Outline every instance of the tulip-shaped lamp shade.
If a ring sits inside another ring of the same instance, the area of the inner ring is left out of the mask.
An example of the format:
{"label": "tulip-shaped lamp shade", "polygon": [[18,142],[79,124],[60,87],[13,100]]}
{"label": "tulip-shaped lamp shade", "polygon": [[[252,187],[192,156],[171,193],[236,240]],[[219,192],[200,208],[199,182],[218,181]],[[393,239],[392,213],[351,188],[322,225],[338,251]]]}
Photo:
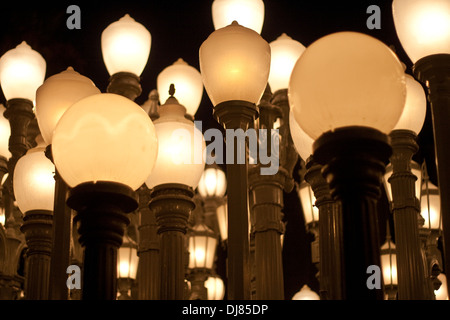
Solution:
{"label": "tulip-shaped lamp shade", "polygon": [[271,51],[271,63],[268,81],[272,92],[274,93],[278,90],[288,88],[291,74],[296,62],[306,48],[302,44],[283,33],[280,37],[270,43]]}
{"label": "tulip-shaped lamp shade", "polygon": [[11,130],[9,121],[3,116],[3,114],[6,109],[3,104],[0,104],[0,156],[2,156],[6,158],[7,159],[11,157],[11,154],[9,150],[9,138],[11,134]]}
{"label": "tulip-shaped lamp shade", "polygon": [[304,285],[299,292],[296,293],[292,298],[292,300],[320,300],[320,298],[318,294],[316,292],[312,291],[308,285]]}
{"label": "tulip-shaped lamp shade", "polygon": [[8,51],[0,58],[0,82],[6,100],[17,98],[27,99],[31,101],[35,101],[36,90],[43,82],[45,78],[46,68],[46,62],[39,52],[34,50],[24,41],[15,48]]}
{"label": "tulip-shaped lamp shade", "polygon": [[395,245],[391,240],[387,240],[381,247],[380,253],[381,255],[381,266],[383,275],[383,279],[385,286],[396,285],[398,284],[397,275],[396,253],[396,249]]}
{"label": "tulip-shaped lamp shade", "polygon": [[437,278],[441,281],[441,285],[439,289],[434,291],[436,298],[436,300],[449,300],[447,285],[447,279],[445,274],[444,273],[440,273]]}
{"label": "tulip-shaped lamp shade", "polygon": [[447,0],[394,0],[392,5],[395,28],[402,45],[412,62],[415,63],[420,59],[427,56],[435,54],[450,53],[450,2]]}
{"label": "tulip-shaped lamp shade", "polygon": [[37,89],[36,96],[36,116],[41,133],[44,140],[47,144],[51,144],[52,140],[53,132],[59,120],[65,112],[71,105],[85,97],[95,94],[99,94],[101,92],[90,79],[81,75],[71,67],[64,71],[50,77]]}
{"label": "tulip-shaped lamp shade", "polygon": [[313,193],[311,186],[306,182],[302,182],[299,188],[299,196],[303,211],[305,220],[305,225],[309,225],[312,223],[319,221],[319,211],[315,204],[316,199]]}
{"label": "tulip-shaped lamp shade", "polygon": [[51,161],[45,155],[45,145],[41,139],[37,139],[38,144],[35,148],[28,150],[28,152],[18,160],[14,172],[13,180],[14,192],[18,206],[22,213],[34,210],[42,210],[53,211],[54,205],[55,179],[54,180],[55,167]]}
{"label": "tulip-shaped lamp shade", "polygon": [[217,243],[217,239],[214,232],[204,224],[200,223],[193,226],[189,238],[189,269],[207,269],[211,270],[215,259],[215,255]]}
{"label": "tulip-shaped lamp shade", "polygon": [[419,134],[423,126],[425,120],[426,114],[427,105],[425,92],[421,84],[417,81],[411,76],[405,73],[406,87],[406,97],[405,106],[402,114],[394,129],[404,130],[408,130],[412,131],[417,134]]}
{"label": "tulip-shaped lamp shade", "polygon": [[307,159],[312,155],[313,151],[313,146],[314,140],[310,136],[306,134],[296,121],[293,113],[291,108],[289,115],[289,126],[291,135],[295,148],[297,152],[300,156],[302,160],[306,162]]}
{"label": "tulip-shaped lamp shade", "polygon": [[252,30],[242,26],[235,21],[231,25],[214,31],[202,44],[199,51],[200,65],[200,69],[206,91],[213,105],[216,106],[222,102],[234,100],[238,100],[245,101],[256,104],[260,99],[267,85],[270,66],[270,46],[259,34]]}
{"label": "tulip-shaped lamp shade", "polygon": [[117,270],[117,274],[118,278],[136,279],[137,270],[139,258],[137,254],[137,249],[127,245],[125,243],[119,248],[117,261],[118,263]]}
{"label": "tulip-shaped lamp shade", "polygon": [[253,30],[259,34],[261,33],[264,21],[265,9],[264,4],[262,0],[215,0],[212,5],[212,17],[215,30],[225,27],[235,21],[244,26]]}
{"label": "tulip-shaped lamp shade", "polygon": [[200,195],[204,198],[215,197],[220,198],[224,196],[226,191],[227,184],[226,177],[225,173],[217,166],[208,166],[204,171],[198,185],[198,190]]}
{"label": "tulip-shaped lamp shade", "polygon": [[324,37],[316,41],[305,50],[297,62],[292,73],[288,90],[290,104],[296,120],[304,131],[315,140],[323,133],[340,127],[355,126],[370,127],[387,134],[394,128],[400,117],[405,103],[406,93],[405,77],[403,67],[395,54],[382,42],[370,36],[355,32],[338,32]]}
{"label": "tulip-shaped lamp shade", "polygon": [[213,276],[208,277],[204,284],[206,288],[208,293],[207,294],[208,300],[223,300],[225,293],[225,288],[223,280],[218,276],[217,275],[213,275]]}
{"label": "tulip-shaped lamp shade", "polygon": [[154,123],[159,145],[157,160],[153,172],[146,180],[146,185],[151,189],[159,185],[173,183],[186,185],[194,189],[197,187],[205,166],[205,159],[206,145],[202,133],[195,126],[193,122],[188,120],[184,117],[185,113],[185,108],[179,104],[175,98],[171,97],[167,101],[159,110],[160,117]]}
{"label": "tulip-shaped lamp shade", "polygon": [[180,104],[184,106],[187,114],[194,116],[201,102],[203,91],[203,84],[201,75],[199,71],[193,67],[187,64],[184,60],[180,58],[171,65],[165,68],[157,77],[157,90],[159,95],[159,99],[162,105],[169,97],[169,89],[171,84],[174,84],[176,92],[176,97]]}
{"label": "tulip-shaped lamp shade", "polygon": [[[413,161],[411,161],[410,166],[412,174],[416,176],[417,178],[416,182],[415,183],[415,189],[416,199],[420,199],[421,194],[422,178],[422,171],[421,167],[417,162]],[[389,184],[389,179],[392,175],[393,171],[392,165],[390,162],[386,167],[386,171],[384,175],[383,183],[385,188],[386,194],[390,203],[394,202],[393,201],[392,190],[390,182]]]}
{"label": "tulip-shaped lamp shade", "polygon": [[423,228],[428,229],[437,230],[442,229],[441,216],[440,196],[438,187],[429,181],[425,181],[422,186],[421,201],[421,215],[425,221],[424,222]]}
{"label": "tulip-shaped lamp shade", "polygon": [[72,105],[62,116],[55,129],[53,137],[52,150],[53,157],[56,167],[65,181],[71,188],[85,182],[91,182],[104,181],[124,184],[134,190],[138,189],[144,182],[151,172],[156,161],[158,146],[157,137],[153,123],[140,106],[125,97],[109,93],[101,93],[84,98]]}
{"label": "tulip-shaped lamp shade", "polygon": [[226,241],[228,237],[228,208],[226,198],[225,200],[216,210],[217,220],[218,222],[221,241]]}
{"label": "tulip-shaped lamp shade", "polygon": [[135,75],[140,76],[146,66],[151,47],[151,34],[143,25],[137,22],[127,14],[124,17],[112,23],[102,32],[101,39],[101,43],[103,59],[109,74],[112,75],[121,72],[127,72]]}

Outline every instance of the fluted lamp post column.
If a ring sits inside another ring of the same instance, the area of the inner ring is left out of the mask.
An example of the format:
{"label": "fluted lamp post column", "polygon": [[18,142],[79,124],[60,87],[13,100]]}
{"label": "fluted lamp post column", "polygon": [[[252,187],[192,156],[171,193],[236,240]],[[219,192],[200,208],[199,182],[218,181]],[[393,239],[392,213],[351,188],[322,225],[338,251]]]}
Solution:
{"label": "fluted lamp post column", "polygon": [[[100,91],[91,80],[75,71],[72,67],[68,67],[67,69],[46,79],[42,85],[36,90],[36,108],[35,112],[40,131],[47,146],[46,154],[53,162],[51,152],[53,133],[57,123],[64,113],[71,105],[80,100],[91,95],[100,93]],[[70,242],[72,231],[72,217],[71,210],[66,204],[66,200],[69,188],[65,182],[61,177],[59,170],[55,170],[55,188],[53,216],[53,228],[52,232],[53,238],[53,246],[50,271],[52,281],[50,282],[49,295],[49,300],[64,300],[68,299],[68,291],[66,283],[67,279],[67,268],[70,264]]]}
{"label": "fluted lamp post column", "polygon": [[[428,89],[428,99],[430,103],[434,136],[437,167],[438,184],[441,195],[441,205],[443,212],[450,212],[450,151],[447,140],[450,135],[450,129],[447,121],[450,117],[450,59],[450,3],[445,0],[428,1],[424,0],[395,0],[392,5],[395,28],[402,45],[412,62],[414,75],[418,80],[425,84]],[[450,259],[450,219],[449,215],[443,215],[442,221],[444,238],[444,256],[446,260]]]}
{"label": "fluted lamp post column", "polygon": [[47,300],[50,280],[50,263],[52,248],[52,222],[55,184],[54,175],[55,168],[51,161],[45,155],[45,144],[40,135],[37,140],[38,144],[35,148],[29,150],[16,164],[14,178],[14,192],[18,207],[24,215],[21,230],[25,235],[26,242],[28,247],[27,252],[27,273],[25,285],[25,298],[29,300]]}
{"label": "fluted lamp post column", "polygon": [[146,180],[146,185],[151,190],[149,208],[154,212],[160,238],[160,260],[161,282],[160,300],[184,300],[185,258],[185,240],[189,217],[195,206],[193,199],[194,190],[197,186],[205,166],[204,157],[206,146],[202,133],[195,127],[193,122],[185,118],[186,110],[173,95],[176,94],[176,89],[171,86],[170,97],[160,108],[159,112],[160,116],[154,123],[159,143],[158,156],[154,171]]}
{"label": "fluted lamp post column", "polygon": [[127,13],[120,19],[112,23],[102,32],[101,39],[102,54],[104,62],[110,76],[107,92],[111,93],[115,93],[126,97],[133,101],[143,92],[140,83],[140,77],[147,63],[149,57],[151,46],[151,34],[143,25],[137,22]]}
{"label": "fluted lamp post column", "polygon": [[289,91],[290,102],[296,120],[304,131],[314,139],[313,150],[313,159],[323,166],[323,173],[330,186],[333,199],[341,202],[342,208],[343,238],[343,299],[383,299],[383,289],[372,289],[367,284],[368,277],[367,270],[371,265],[380,266],[380,247],[377,211],[377,201],[381,194],[380,185],[391,151],[387,134],[394,128],[400,117],[405,102],[406,90],[403,68],[397,57],[388,47],[378,40],[367,35],[354,32],[339,32],[324,37],[311,44],[302,55],[295,66],[290,80]]}
{"label": "fluted lamp post column", "polygon": [[206,91],[214,107],[213,114],[215,118],[226,130],[228,135],[226,139],[228,198],[228,287],[229,299],[250,299],[249,243],[248,214],[248,180],[247,173],[248,161],[246,153],[246,143],[245,132],[254,121],[258,114],[258,109],[256,105],[266,88],[270,65],[270,46],[258,33],[240,25],[235,20],[231,25],[214,31],[201,45],[199,53],[201,72]]}
{"label": "fluted lamp post column", "polygon": [[96,94],[80,100],[71,106],[60,119],[53,134],[52,151],[54,162],[63,179],[71,188],[66,204],[77,212],[75,219],[80,236],[79,240],[84,248],[82,292],[82,300],[115,300],[117,295],[116,283],[117,275],[117,252],[122,243],[125,228],[129,223],[128,213],[134,211],[138,205],[135,192],[152,172],[156,159],[158,147],[157,137],[153,123],[140,106],[126,98],[114,93]]}

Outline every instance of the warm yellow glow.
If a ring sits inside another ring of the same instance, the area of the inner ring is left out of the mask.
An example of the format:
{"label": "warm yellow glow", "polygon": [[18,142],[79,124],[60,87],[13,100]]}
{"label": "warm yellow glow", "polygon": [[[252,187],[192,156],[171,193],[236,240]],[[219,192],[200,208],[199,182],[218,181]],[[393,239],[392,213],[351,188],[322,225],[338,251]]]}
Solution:
{"label": "warm yellow glow", "polygon": [[383,279],[385,286],[392,285],[398,285],[397,272],[397,266],[395,248],[396,250],[395,244],[389,240],[382,245],[381,250],[382,254],[381,255],[381,266],[383,275]]}
{"label": "warm yellow glow", "polygon": [[306,162],[307,159],[312,155],[313,151],[312,147],[314,140],[308,135],[304,131],[299,125],[295,119],[292,109],[290,109],[289,116],[289,126],[291,135],[295,148],[297,152],[300,156],[302,160]]}
{"label": "warm yellow glow", "polygon": [[155,128],[149,117],[141,107],[132,101],[119,95],[108,93],[101,93],[84,98],[72,105],[63,115],[57,125],[54,132],[52,146],[53,159],[62,177],[69,186],[73,187],[84,182],[108,181],[120,183],[127,185],[134,190],[140,187],[151,172],[157,157],[158,143]]}
{"label": "warm yellow glow", "polygon": [[4,226],[5,225],[5,221],[6,217],[5,216],[5,209],[2,207],[0,207],[0,224]]}
{"label": "warm yellow glow", "polygon": [[36,96],[36,115],[42,137],[47,144],[51,144],[52,140],[53,132],[60,118],[69,107],[76,102],[87,96],[100,93],[100,91],[90,79],[81,75],[71,67],[66,70],[50,77],[37,89]]}
{"label": "warm yellow glow", "polygon": [[118,258],[118,267],[117,274],[118,278],[125,278],[136,279],[137,270],[139,258],[137,254],[137,250],[138,249],[126,246],[119,247]]}
{"label": "warm yellow glow", "polygon": [[194,116],[200,104],[203,93],[203,84],[201,75],[199,71],[193,67],[187,64],[184,60],[180,58],[171,65],[165,68],[157,77],[157,89],[159,96],[160,103],[164,104],[169,97],[169,89],[171,84],[174,84],[175,90],[174,96],[178,101],[182,105],[186,108],[186,112],[190,115]]}
{"label": "warm yellow glow", "polygon": [[117,21],[112,23],[102,32],[101,39],[101,44],[104,63],[110,75],[120,72],[129,72],[134,74],[140,76],[146,65],[150,53],[151,45],[151,34],[143,25],[137,22],[127,14]]}
{"label": "warm yellow glow", "polygon": [[296,293],[292,298],[292,300],[320,300],[320,298],[318,294],[316,292],[312,291],[308,285],[304,285],[299,292]]}
{"label": "warm yellow glow", "polygon": [[17,204],[22,213],[32,210],[46,210],[53,211],[55,183],[54,175],[55,173],[55,168],[53,164],[45,155],[45,145],[42,141],[38,146],[30,150],[22,157],[18,161],[15,168],[13,179],[14,192]]}
{"label": "warm yellow glow", "polygon": [[261,34],[264,21],[265,9],[264,4],[262,0],[215,0],[212,5],[212,17],[215,30],[225,27],[232,23],[233,21],[237,21],[241,25],[251,29],[260,34]]}
{"label": "warm yellow glow", "polygon": [[209,167],[204,170],[198,186],[198,190],[201,196],[206,198],[207,197],[223,197],[226,191],[227,183],[225,174],[220,168],[216,167]]}
{"label": "warm yellow glow", "polygon": [[205,282],[205,287],[207,288],[207,292],[208,300],[223,300],[225,293],[225,288],[223,280],[220,277],[216,276],[210,276]]}
{"label": "warm yellow glow", "polygon": [[24,41],[15,48],[8,51],[0,58],[0,82],[6,101],[15,98],[22,98],[34,101],[37,88],[43,83],[46,71],[46,62],[42,56],[32,48]]}
{"label": "warm yellow glow", "polygon": [[428,184],[424,183],[422,187],[421,204],[421,215],[425,221],[423,227],[426,228],[438,230],[438,229],[442,229],[441,216],[440,198],[438,189],[435,185],[428,181]]}
{"label": "warm yellow glow", "polygon": [[413,63],[426,56],[434,54],[445,53],[450,53],[450,2],[447,0],[396,0],[392,2],[395,27],[399,38],[403,47]]}
{"label": "warm yellow glow", "polygon": [[12,156],[9,150],[9,138],[11,134],[10,124],[8,120],[5,118],[3,114],[6,109],[3,104],[0,104],[0,156],[2,156],[8,159]]}
{"label": "warm yellow glow", "polygon": [[319,222],[319,210],[315,205],[316,199],[310,185],[304,181],[299,188],[299,196],[301,203],[304,215],[305,220],[305,224],[307,225],[313,222]]}
{"label": "warm yellow glow", "polygon": [[234,22],[232,24],[224,28],[216,30],[204,41],[200,48],[199,54],[200,60],[200,69],[205,88],[211,101],[214,106],[224,101],[237,100],[247,101],[256,104],[260,99],[267,85],[270,66],[270,46],[259,34]]}
{"label": "warm yellow glow", "polygon": [[316,41],[307,48],[298,60],[292,73],[289,86],[289,101],[297,122],[308,135],[315,140],[323,133],[340,127],[353,126],[360,126],[371,127],[387,134],[392,130],[400,118],[405,103],[406,95],[405,77],[403,67],[395,54],[382,42],[365,34],[354,32],[338,32],[324,37]]}
{"label": "warm yellow glow", "polygon": [[226,241],[227,240],[228,232],[228,220],[227,216],[228,212],[228,208],[226,198],[224,202],[224,203],[217,208],[216,213],[219,227],[220,235],[222,241]]}
{"label": "warm yellow glow", "polygon": [[444,273],[440,273],[437,278],[441,281],[442,284],[441,285],[439,289],[434,291],[436,298],[436,300],[449,300],[447,285],[447,279],[445,274]]}
{"label": "warm yellow glow", "polygon": [[290,77],[295,64],[300,56],[304,52],[305,48],[302,44],[283,33],[280,37],[270,43],[271,51],[271,66],[268,81],[272,92],[274,93],[278,90],[288,88]]}
{"label": "warm yellow glow", "polygon": [[189,269],[198,268],[203,268],[212,269],[215,258],[215,254],[217,243],[217,239],[213,235],[213,231],[203,224],[196,224],[192,229],[192,233],[189,238]]}

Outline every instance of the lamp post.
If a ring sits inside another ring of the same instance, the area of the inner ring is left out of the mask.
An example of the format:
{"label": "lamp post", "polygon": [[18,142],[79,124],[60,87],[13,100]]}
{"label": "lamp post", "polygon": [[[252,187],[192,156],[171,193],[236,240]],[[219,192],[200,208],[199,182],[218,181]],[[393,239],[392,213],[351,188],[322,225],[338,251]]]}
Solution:
{"label": "lamp post", "polygon": [[143,25],[137,22],[127,14],[120,19],[110,24],[102,33],[101,38],[102,56],[107,69],[111,77],[110,78],[107,92],[111,93],[115,93],[126,97],[133,101],[141,94],[142,90],[140,83],[140,76],[144,69],[150,53],[151,45],[151,34]]}
{"label": "lamp post", "polygon": [[[448,212],[450,208],[450,151],[447,147],[447,140],[450,135],[450,131],[446,119],[450,118],[450,111],[448,107],[450,103],[450,12],[450,2],[443,0],[439,0],[431,2],[420,0],[409,1],[395,0],[392,5],[396,31],[403,47],[413,63],[413,71],[416,78],[428,87],[428,98],[431,108],[435,151],[439,189],[442,196],[440,201],[443,212]],[[450,259],[450,219],[445,214],[442,218],[444,238],[444,255],[446,259]]]}
{"label": "lamp post", "polygon": [[138,205],[134,191],[140,187],[151,172],[156,160],[158,143],[153,123],[140,106],[126,98],[115,94],[107,93],[93,95],[82,99],[71,106],[60,119],[55,129],[52,142],[52,151],[54,162],[62,177],[71,189],[66,204],[78,212],[75,218],[80,236],[79,241],[85,247],[84,254],[82,300],[115,300],[117,293],[116,287],[117,271],[117,250],[121,246],[124,230],[130,221],[126,214],[134,211]]}
{"label": "lamp post", "polygon": [[53,176],[55,170],[54,166],[51,162],[45,155],[45,144],[43,140],[38,138],[38,144],[35,148],[31,149],[17,161],[14,178],[14,192],[18,207],[24,213],[23,224],[20,229],[25,235],[28,248],[27,251],[27,260],[28,268],[25,286],[25,298],[31,300],[47,300],[50,280],[50,261],[52,249],[52,225],[55,181]]}
{"label": "lamp post", "polygon": [[119,295],[117,299],[120,300],[132,300],[132,297],[130,295],[131,288],[133,284],[136,280],[138,265],[139,258],[137,254],[137,244],[131,239],[126,232],[123,238],[123,242],[118,252],[117,268],[118,282],[118,289]]}
{"label": "lamp post", "polygon": [[[257,103],[261,97],[267,84],[270,65],[270,46],[257,32],[239,25],[236,21],[230,25],[215,31],[202,43],[199,51],[200,65],[200,70],[205,88],[214,107],[213,116],[227,130],[245,134],[246,131],[258,115]],[[228,286],[230,299],[250,299],[250,273],[248,263],[249,250],[248,227],[248,189],[246,143],[245,137],[235,135],[226,139],[227,155],[228,209]]]}
{"label": "lamp post", "polygon": [[[380,266],[377,209],[377,202],[380,195],[380,183],[391,152],[387,134],[395,127],[403,110],[406,92],[403,68],[394,53],[383,43],[369,36],[354,32],[339,32],[321,38],[308,47],[297,62],[292,74],[289,87],[290,102],[296,119],[303,130],[315,140],[313,147],[313,156],[315,161],[324,166],[323,173],[329,184],[333,199],[341,202],[342,208],[343,242],[343,299],[383,299],[383,290],[371,290],[367,284],[367,271],[370,265]],[[333,65],[332,69],[325,67]]]}
{"label": "lamp post", "polygon": [[161,300],[180,300],[184,298],[185,260],[185,238],[189,216],[195,206],[193,199],[193,191],[197,186],[204,169],[205,162],[203,157],[206,147],[202,133],[194,126],[193,122],[185,118],[186,110],[174,97],[175,89],[171,86],[170,97],[160,108],[159,113],[160,117],[154,122],[159,144],[158,155],[154,170],[146,180],[146,185],[151,191],[149,207],[155,214],[160,242],[161,287],[160,296]]}
{"label": "lamp post", "polygon": [[[65,112],[71,105],[85,97],[95,94],[99,94],[100,91],[91,80],[75,71],[72,67],[68,67],[67,69],[46,79],[42,85],[36,91],[36,116],[43,139],[47,145],[47,155],[52,161],[51,148],[53,133],[57,123]],[[70,263],[70,240],[72,232],[72,216],[70,208],[66,204],[66,200],[69,188],[56,168],[54,179],[55,179],[55,187],[53,217],[53,227],[52,231],[53,239],[53,249],[51,253],[51,261],[50,272],[52,280],[49,289],[49,299],[53,300],[64,300],[68,298],[68,290],[66,285],[67,277],[66,271]]]}

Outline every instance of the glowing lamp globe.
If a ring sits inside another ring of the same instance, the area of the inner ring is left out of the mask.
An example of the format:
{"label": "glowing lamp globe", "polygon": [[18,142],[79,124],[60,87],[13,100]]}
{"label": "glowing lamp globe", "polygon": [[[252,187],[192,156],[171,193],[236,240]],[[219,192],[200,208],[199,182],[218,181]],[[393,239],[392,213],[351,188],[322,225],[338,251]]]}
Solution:
{"label": "glowing lamp globe", "polygon": [[394,0],[392,6],[395,28],[402,45],[412,62],[415,63],[420,59],[427,56],[435,54],[450,53],[450,2],[447,0]]}
{"label": "glowing lamp globe", "polygon": [[0,58],[0,82],[6,100],[17,98],[27,99],[34,102],[37,88],[43,83],[46,71],[46,62],[39,52],[34,50],[24,41],[15,48],[8,51]]}
{"label": "glowing lamp globe", "polygon": [[419,134],[423,126],[425,120],[426,114],[427,104],[425,92],[421,84],[417,81],[411,76],[405,73],[406,87],[406,97],[405,106],[402,114],[399,120],[393,130],[402,129],[409,130],[415,132],[413,133]]}
{"label": "glowing lamp globe", "polygon": [[264,21],[265,9],[264,4],[262,0],[214,0],[212,7],[212,17],[215,30],[225,27],[235,21],[244,26],[253,30],[259,34],[261,33]]}
{"label": "glowing lamp globe", "polygon": [[112,23],[102,32],[101,39],[101,44],[103,59],[109,74],[112,75],[121,72],[129,72],[139,77],[146,66],[150,52],[151,46],[151,34],[143,25],[137,22],[127,14],[120,19]]}
{"label": "glowing lamp globe", "polygon": [[440,273],[437,277],[438,280],[441,281],[441,285],[439,289],[434,291],[436,298],[436,300],[449,300],[447,283],[447,279],[445,274],[444,273]]}
{"label": "glowing lamp globe", "polygon": [[189,237],[189,263],[188,267],[191,269],[212,269],[215,258],[215,254],[217,245],[217,239],[213,231],[204,224],[200,223],[193,226],[191,233]]}
{"label": "glowing lamp globe", "polygon": [[272,92],[274,93],[278,90],[288,88],[291,74],[296,62],[306,48],[301,43],[293,39],[284,33],[274,41],[270,42],[271,52],[271,66],[268,81]]}
{"label": "glowing lamp globe", "polygon": [[294,115],[291,108],[289,115],[289,126],[291,135],[295,148],[297,152],[300,156],[302,160],[306,162],[307,159],[312,155],[313,151],[313,146],[314,140],[308,135],[304,131],[299,125],[295,119]]}
{"label": "glowing lamp globe", "polygon": [[117,274],[118,278],[122,278],[131,279],[135,280],[136,279],[138,263],[139,262],[139,258],[137,254],[137,249],[124,243],[119,249],[117,262],[118,262],[117,270]]}
{"label": "glowing lamp globe", "polygon": [[67,70],[49,77],[36,91],[36,116],[42,137],[47,144],[51,144],[52,140],[53,132],[59,120],[67,109],[76,102],[88,96],[101,93],[100,91],[91,80],[75,71],[72,67],[68,67]]}
{"label": "glowing lamp globe", "polygon": [[440,196],[438,187],[429,181],[426,181],[422,186],[422,190],[420,202],[421,206],[421,215],[425,221],[424,222],[423,228],[429,229],[436,230],[442,229],[441,215]]}
{"label": "glowing lamp globe", "polygon": [[305,221],[305,225],[308,225],[312,223],[317,223],[319,220],[319,209],[315,205],[316,199],[312,190],[311,186],[306,182],[302,182],[299,188],[298,192],[304,215]]}
{"label": "glowing lamp globe", "polygon": [[203,91],[203,84],[201,75],[199,71],[193,67],[187,64],[184,60],[180,58],[171,65],[165,68],[157,77],[157,89],[161,105],[169,98],[169,89],[171,84],[174,84],[176,92],[176,98],[186,109],[187,114],[194,116],[201,102]]}
{"label": "glowing lamp globe", "polygon": [[71,106],[62,116],[55,129],[53,137],[52,150],[53,157],[56,167],[67,184],[72,188],[84,182],[91,182],[104,181],[124,184],[134,190],[138,189],[150,174],[155,164],[158,147],[158,143],[154,125],[148,116],[139,105],[128,99],[119,95],[110,93],[102,93],[89,96],[80,100]]}
{"label": "glowing lamp globe", "polygon": [[11,134],[11,129],[9,121],[3,116],[3,112],[4,113],[6,109],[3,104],[0,104],[0,156],[4,157],[8,160],[11,156],[11,154],[9,150],[9,138]]}
{"label": "glowing lamp globe", "polygon": [[185,118],[185,108],[179,104],[175,98],[171,97],[160,108],[159,113],[160,117],[154,121],[155,129],[159,144],[158,149],[158,155],[153,172],[147,177],[146,182],[147,187],[151,189],[159,185],[173,183],[186,185],[195,189],[197,186],[201,177],[205,166],[206,144],[201,131],[196,128],[193,122]]}
{"label": "glowing lamp globe", "polygon": [[40,138],[38,144],[35,148],[31,149],[23,156],[19,159],[15,167],[13,178],[13,182],[14,192],[17,204],[22,213],[34,210],[42,210],[53,211],[54,205],[55,179],[54,180],[55,167],[51,161],[45,155],[45,143]]}
{"label": "glowing lamp globe", "polygon": [[217,197],[219,198],[224,196],[226,191],[227,184],[226,177],[225,173],[217,166],[210,166],[205,169],[199,182],[198,187],[199,194],[204,198],[213,197]]}
{"label": "glowing lamp globe", "polygon": [[299,292],[296,293],[292,298],[292,300],[320,300],[320,298],[318,294],[316,292],[312,291],[308,285],[304,285]]}
{"label": "glowing lamp globe", "polygon": [[207,294],[208,300],[223,300],[225,293],[225,288],[223,280],[218,276],[217,275],[213,275],[208,277],[204,284],[206,288],[208,293]]}
{"label": "glowing lamp globe", "polygon": [[402,113],[406,97],[405,77],[403,67],[395,54],[382,42],[370,36],[355,32],[338,32],[321,38],[313,43],[306,49],[298,60],[293,70],[288,89],[289,101],[296,120],[304,131],[314,140],[326,132],[342,127],[355,126],[370,127],[387,134],[394,128]]}
{"label": "glowing lamp globe", "polygon": [[227,201],[224,201],[216,210],[216,215],[218,223],[220,235],[222,241],[226,241],[228,237],[228,206]]}
{"label": "glowing lamp globe", "polygon": [[240,25],[235,20],[231,25],[214,31],[202,44],[199,51],[200,65],[200,70],[206,91],[213,105],[215,106],[222,102],[234,100],[238,100],[245,101],[256,104],[260,99],[267,85],[270,67],[270,46],[258,33],[250,29]]}
{"label": "glowing lamp globe", "polygon": [[395,245],[390,239],[382,245],[380,250],[381,258],[381,266],[383,275],[383,279],[385,286],[394,285],[398,284],[397,272],[396,249]]}

